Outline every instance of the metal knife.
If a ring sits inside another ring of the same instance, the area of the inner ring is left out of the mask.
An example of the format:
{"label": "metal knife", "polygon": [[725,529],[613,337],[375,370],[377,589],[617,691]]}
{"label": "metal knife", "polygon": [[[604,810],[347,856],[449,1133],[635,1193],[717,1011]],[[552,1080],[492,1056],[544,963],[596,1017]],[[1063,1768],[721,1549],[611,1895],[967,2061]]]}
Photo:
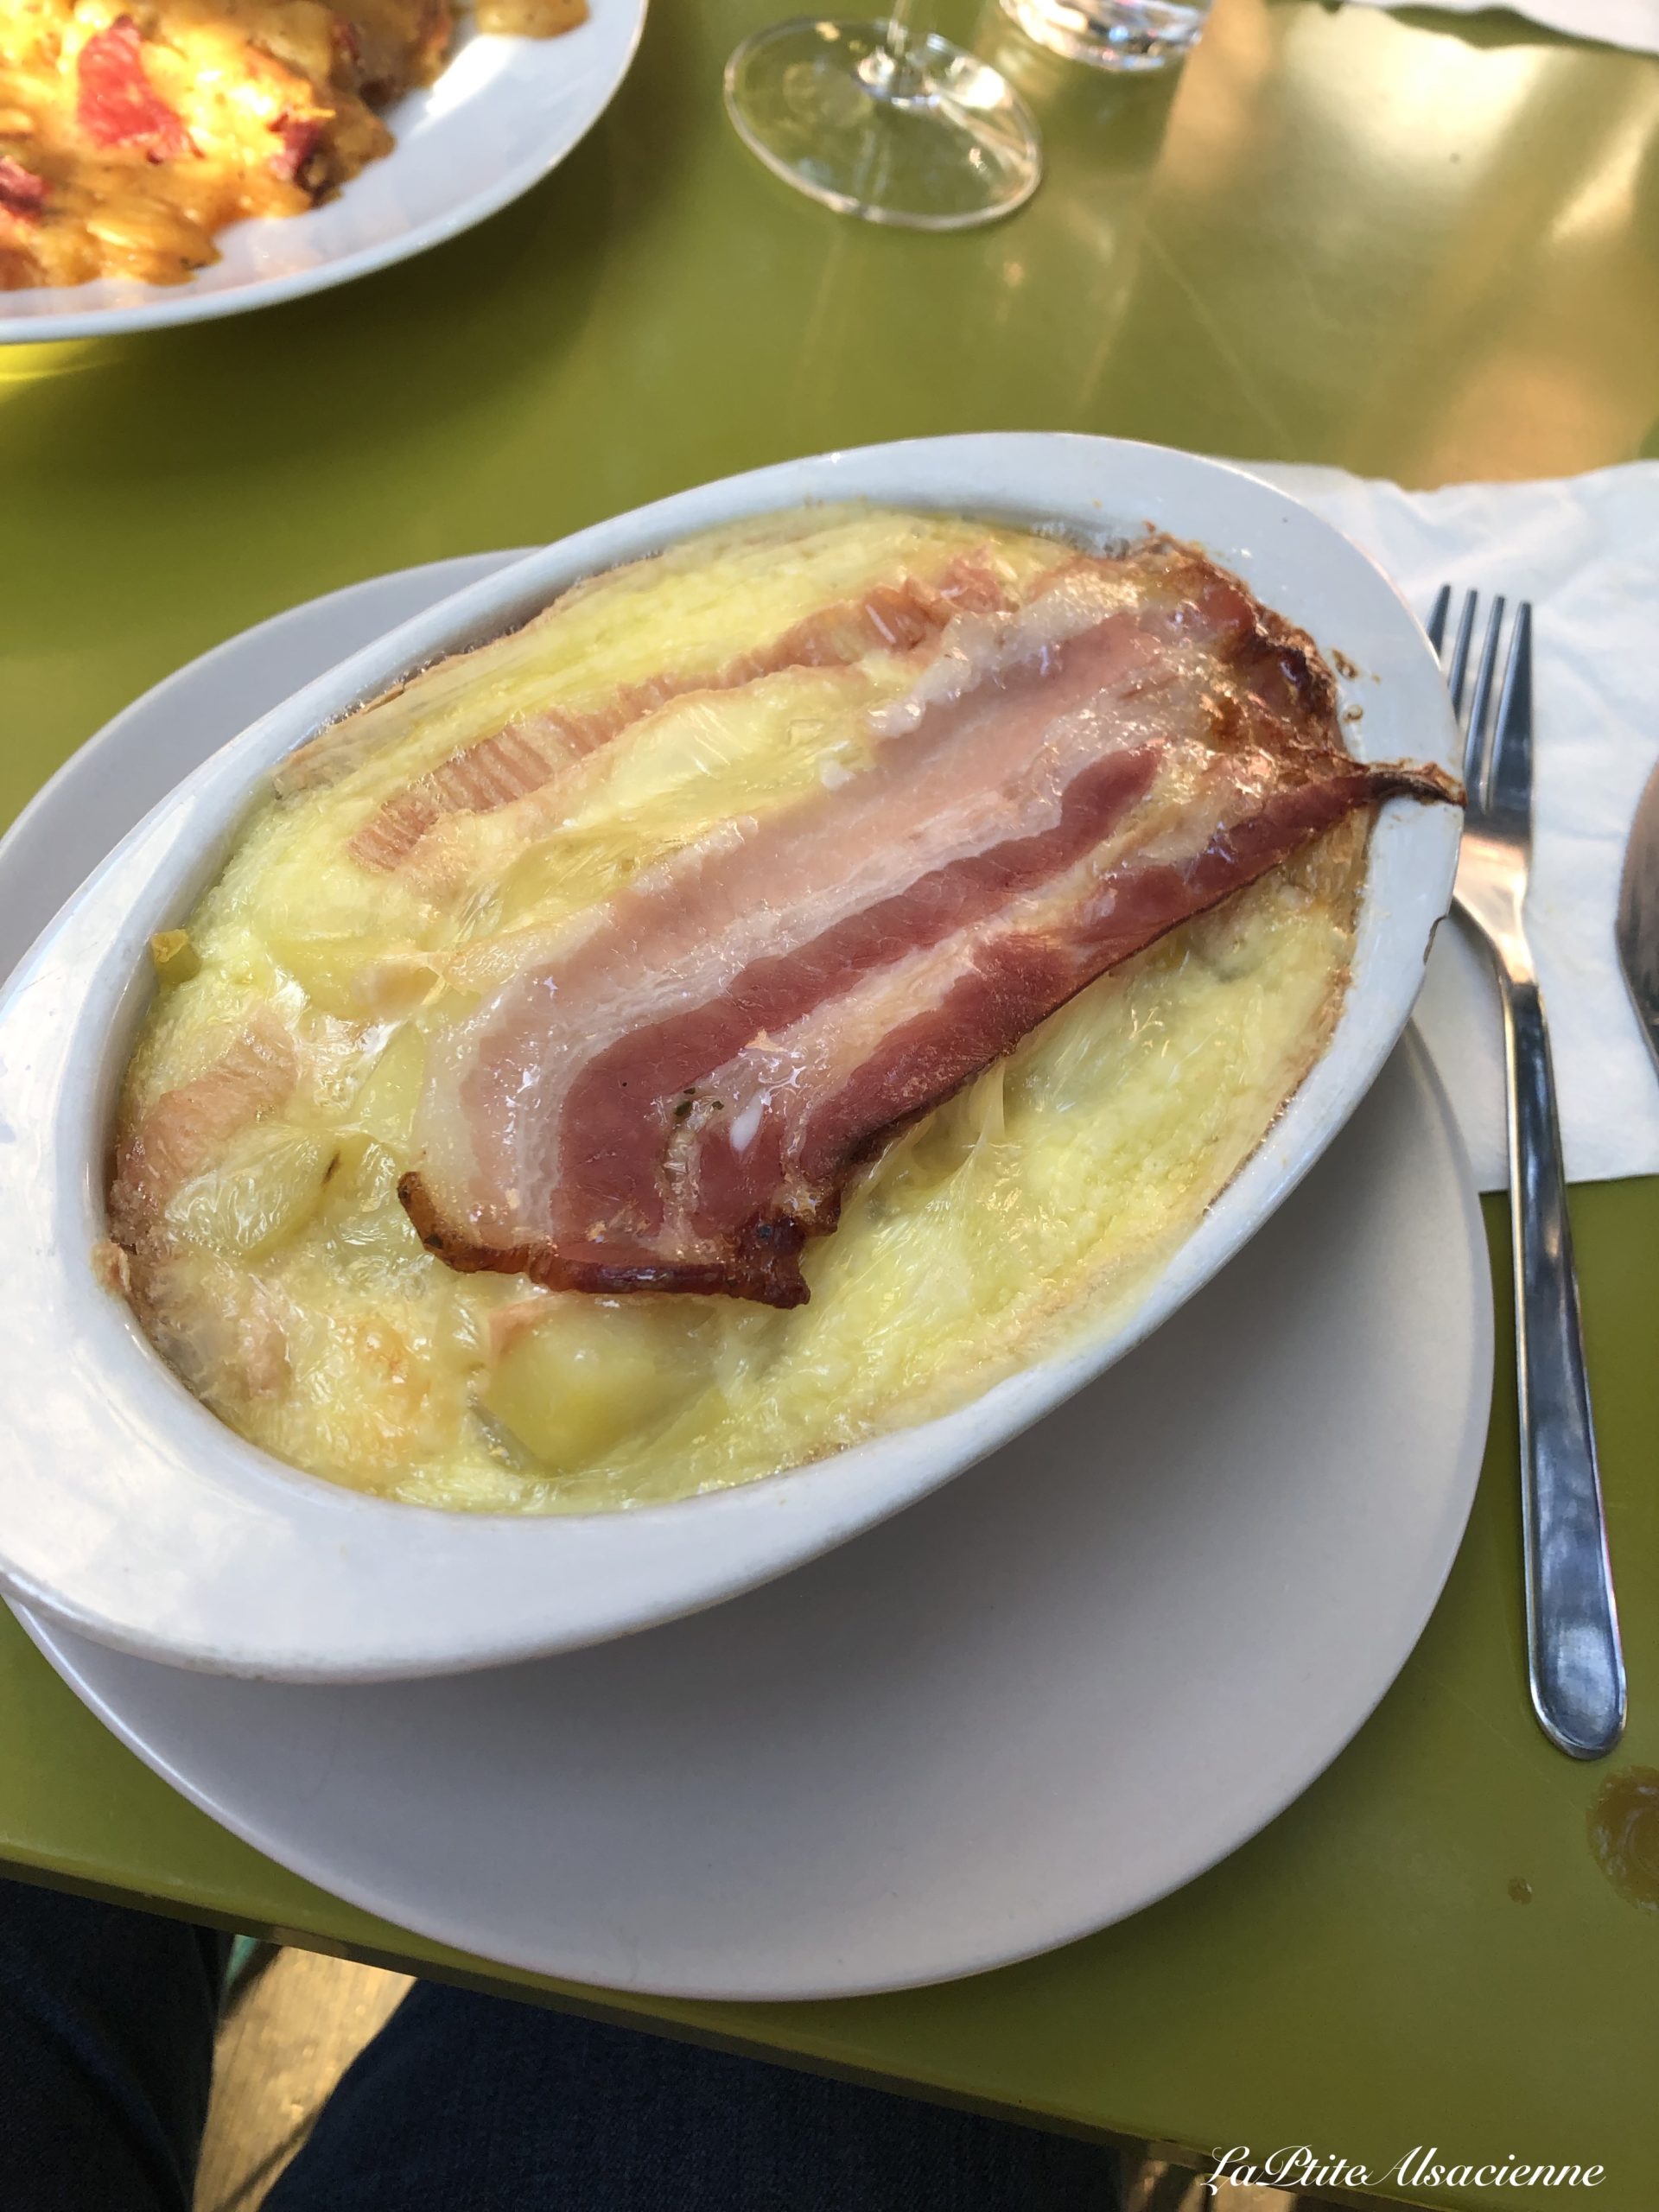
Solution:
{"label": "metal knife", "polygon": [[1649,1048],[1659,1068],[1659,766],[1656,766],[1638,804],[1626,847],[1616,928],[1617,944],[1624,977]]}

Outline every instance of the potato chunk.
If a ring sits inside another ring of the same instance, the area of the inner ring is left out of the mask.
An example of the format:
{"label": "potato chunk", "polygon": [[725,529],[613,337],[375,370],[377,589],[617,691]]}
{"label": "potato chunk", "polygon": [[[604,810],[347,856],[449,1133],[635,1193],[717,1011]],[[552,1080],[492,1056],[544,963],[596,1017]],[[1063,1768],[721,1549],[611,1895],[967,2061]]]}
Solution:
{"label": "potato chunk", "polygon": [[180,928],[155,933],[150,939],[151,961],[158,980],[163,985],[174,986],[194,978],[200,970],[201,960],[187,931]]}
{"label": "potato chunk", "polygon": [[706,1382],[708,1371],[699,1342],[687,1333],[678,1301],[613,1300],[573,1295],[547,1297],[544,1316],[512,1329],[480,1396],[484,1409],[549,1468],[567,1471],[591,1463],[623,1440],[647,1431],[687,1401]]}
{"label": "potato chunk", "polygon": [[486,32],[536,37],[556,36],[577,27],[588,19],[588,0],[479,0],[475,11],[480,29]]}

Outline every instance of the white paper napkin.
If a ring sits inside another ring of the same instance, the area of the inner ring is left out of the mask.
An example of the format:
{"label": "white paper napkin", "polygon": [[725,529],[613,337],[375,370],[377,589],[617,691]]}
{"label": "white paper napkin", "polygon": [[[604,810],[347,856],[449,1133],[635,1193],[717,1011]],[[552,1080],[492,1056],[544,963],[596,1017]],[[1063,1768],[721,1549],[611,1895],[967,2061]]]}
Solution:
{"label": "white paper napkin", "polygon": [[[1650,54],[1659,53],[1659,0],[1501,0],[1506,10],[1568,35]],[[1426,0],[1433,9],[1465,14],[1494,11],[1500,4],[1500,0]],[[1387,6],[1425,3],[1425,0],[1360,0],[1360,4]]]}
{"label": "white paper napkin", "polygon": [[[1535,603],[1535,844],[1528,920],[1550,1024],[1569,1179],[1588,1180],[1659,1172],[1659,1082],[1618,968],[1613,926],[1624,844],[1637,800],[1659,753],[1659,461],[1553,481],[1457,486],[1422,493],[1327,469],[1276,464],[1243,464],[1324,515],[1376,559],[1424,617],[1442,581]],[[1506,1185],[1501,1012],[1484,953],[1461,923],[1440,930],[1416,1017],[1452,1098],[1483,1190]]]}

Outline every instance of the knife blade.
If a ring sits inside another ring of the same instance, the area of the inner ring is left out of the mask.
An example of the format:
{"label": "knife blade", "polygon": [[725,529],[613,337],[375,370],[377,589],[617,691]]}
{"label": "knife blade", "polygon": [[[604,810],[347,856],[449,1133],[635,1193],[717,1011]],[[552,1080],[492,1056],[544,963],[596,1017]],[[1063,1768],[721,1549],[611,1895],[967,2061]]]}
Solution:
{"label": "knife blade", "polygon": [[1639,800],[1629,836],[1621,880],[1616,935],[1622,973],[1650,1051],[1659,1068],[1659,768],[1656,765]]}

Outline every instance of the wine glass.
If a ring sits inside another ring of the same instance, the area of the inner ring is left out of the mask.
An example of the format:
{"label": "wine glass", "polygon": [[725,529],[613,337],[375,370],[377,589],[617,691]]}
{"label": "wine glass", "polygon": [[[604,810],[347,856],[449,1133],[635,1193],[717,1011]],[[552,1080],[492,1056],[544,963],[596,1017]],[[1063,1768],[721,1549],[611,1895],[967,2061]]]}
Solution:
{"label": "wine glass", "polygon": [[836,210],[880,223],[931,230],[963,229],[1009,213],[1031,196],[1041,177],[1040,141],[1031,116],[1014,89],[995,69],[941,36],[912,28],[915,0],[893,0],[887,21],[792,20],[765,28],[740,45],[728,62],[723,89],[731,121],[751,149],[784,180]]}

